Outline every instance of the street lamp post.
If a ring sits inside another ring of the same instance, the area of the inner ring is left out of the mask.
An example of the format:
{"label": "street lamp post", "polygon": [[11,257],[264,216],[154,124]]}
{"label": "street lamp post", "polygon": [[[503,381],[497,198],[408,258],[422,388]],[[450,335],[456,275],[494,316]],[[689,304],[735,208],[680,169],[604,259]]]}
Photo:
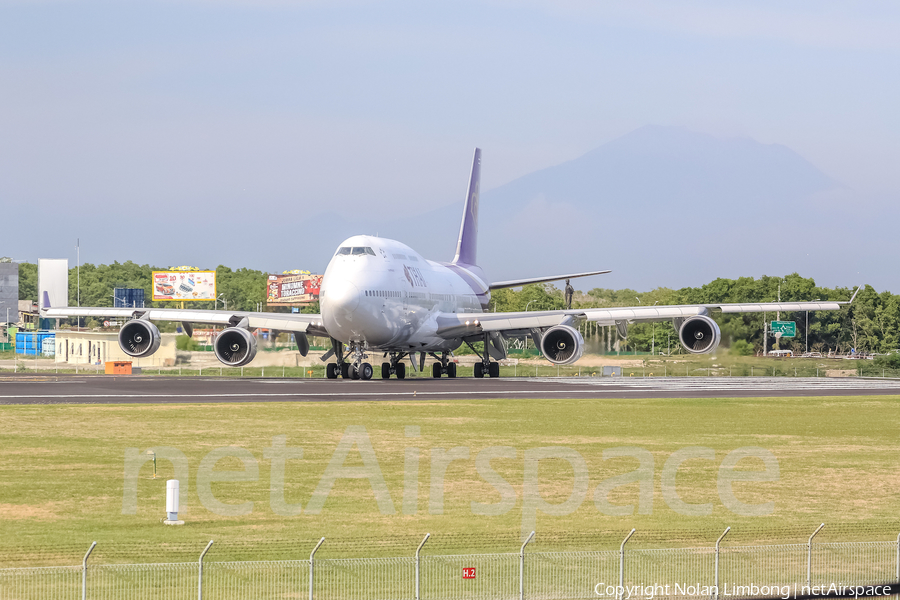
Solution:
{"label": "street lamp post", "polygon": [[525,313],[526,312],[527,312],[529,307],[531,303],[535,301],[536,300],[530,300],[526,305]]}

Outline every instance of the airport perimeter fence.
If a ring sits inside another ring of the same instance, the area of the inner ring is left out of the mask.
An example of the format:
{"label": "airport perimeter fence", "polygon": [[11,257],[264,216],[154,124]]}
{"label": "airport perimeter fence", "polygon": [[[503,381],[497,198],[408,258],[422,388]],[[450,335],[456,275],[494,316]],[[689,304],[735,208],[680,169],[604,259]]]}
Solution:
{"label": "airport perimeter fence", "polygon": [[548,552],[529,552],[527,541],[518,552],[487,554],[430,555],[417,551],[415,555],[383,558],[315,558],[315,549],[308,560],[246,561],[217,561],[200,558],[194,562],[147,564],[91,564],[87,556],[81,566],[0,569],[0,600],[72,599],[113,600],[137,598],[144,600],[266,600],[306,598],[313,600],[511,600],[518,599],[693,600],[783,596],[803,593],[804,586],[864,586],[900,580],[900,537],[895,541],[810,543],[727,547],[723,546],[671,549],[628,549],[627,537],[618,550]]}

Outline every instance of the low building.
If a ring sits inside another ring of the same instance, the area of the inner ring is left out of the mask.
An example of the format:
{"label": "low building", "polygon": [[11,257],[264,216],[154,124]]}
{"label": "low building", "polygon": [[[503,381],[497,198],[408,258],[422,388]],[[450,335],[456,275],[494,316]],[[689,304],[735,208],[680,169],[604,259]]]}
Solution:
{"label": "low building", "polygon": [[176,361],[176,333],[162,333],[160,348],[151,356],[144,358],[130,357],[121,350],[118,341],[118,332],[105,332],[58,330],[55,337],[56,362],[72,365],[101,365],[109,361],[131,361],[134,367],[173,367]]}

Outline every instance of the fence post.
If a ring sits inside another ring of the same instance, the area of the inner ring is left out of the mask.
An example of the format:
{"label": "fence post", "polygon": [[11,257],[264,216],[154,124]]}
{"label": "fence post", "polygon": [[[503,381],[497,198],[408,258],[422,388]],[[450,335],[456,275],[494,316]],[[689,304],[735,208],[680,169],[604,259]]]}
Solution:
{"label": "fence post", "polygon": [[87,562],[89,557],[97,544],[94,540],[86,553],[83,559],[82,570],[82,594],[81,596],[82,600],[86,600],[87,596],[86,594],[87,588]]}
{"label": "fence post", "polygon": [[808,541],[807,572],[807,587],[811,587],[811,550],[812,540],[825,525],[823,522],[815,531],[810,537]]}
{"label": "fence post", "polygon": [[618,592],[620,600],[624,597],[624,546],[630,538],[635,533],[635,529],[633,528],[626,537],[621,544],[620,549],[619,581],[619,587]]}
{"label": "fence post", "polygon": [[198,563],[198,600],[202,600],[203,596],[203,560],[213,543],[212,539],[202,552],[199,558]]}
{"label": "fence post", "polygon": [[525,548],[528,543],[532,540],[535,535],[533,530],[522,545],[520,551],[520,578],[520,600],[524,600],[525,596],[524,587],[524,577],[525,555]]}
{"label": "fence post", "polygon": [[430,536],[430,533],[426,533],[424,538],[417,548],[415,555],[415,600],[420,600],[421,596],[420,589],[420,552]]}
{"label": "fence post", "polygon": [[317,544],[310,554],[309,565],[309,600],[313,600],[314,596],[314,555],[319,548],[324,542],[326,538],[322,537]]}
{"label": "fence post", "polygon": [[716,542],[715,551],[715,595],[716,600],[719,598],[719,575],[720,571],[719,567],[720,563],[720,543],[730,530],[730,525],[721,535]]}

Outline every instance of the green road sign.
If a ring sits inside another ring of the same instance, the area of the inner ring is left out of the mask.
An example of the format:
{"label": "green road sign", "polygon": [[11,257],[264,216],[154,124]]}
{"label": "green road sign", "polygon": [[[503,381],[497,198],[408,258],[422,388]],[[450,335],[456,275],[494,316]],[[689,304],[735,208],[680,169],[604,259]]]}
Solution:
{"label": "green road sign", "polygon": [[771,331],[773,335],[779,335],[785,338],[791,338],[796,337],[796,323],[792,321],[773,321],[771,324]]}

